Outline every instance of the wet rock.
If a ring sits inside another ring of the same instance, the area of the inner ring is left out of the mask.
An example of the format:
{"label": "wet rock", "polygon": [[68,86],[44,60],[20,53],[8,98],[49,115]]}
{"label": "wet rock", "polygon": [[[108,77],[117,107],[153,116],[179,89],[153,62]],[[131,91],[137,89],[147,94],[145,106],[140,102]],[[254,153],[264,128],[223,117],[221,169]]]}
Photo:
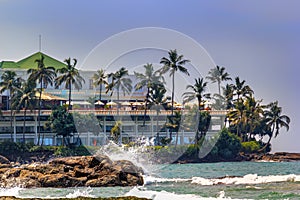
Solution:
{"label": "wet rock", "polygon": [[45,164],[39,163],[25,164],[17,167],[7,164],[0,165],[0,187],[14,187],[18,186],[27,188],[28,187],[77,187],[88,186],[92,187],[115,186],[134,186],[143,184],[142,170],[134,165],[132,162],[123,160],[113,162],[106,156],[100,155],[102,156],[86,156],[76,157],[56,158]]}

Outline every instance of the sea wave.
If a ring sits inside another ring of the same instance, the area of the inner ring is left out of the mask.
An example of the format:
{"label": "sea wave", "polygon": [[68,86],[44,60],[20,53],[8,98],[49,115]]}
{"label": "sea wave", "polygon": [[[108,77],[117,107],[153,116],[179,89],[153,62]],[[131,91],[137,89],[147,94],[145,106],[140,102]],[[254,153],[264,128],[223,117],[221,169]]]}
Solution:
{"label": "sea wave", "polygon": [[134,187],[134,188],[129,191],[129,192],[124,195],[127,196],[135,196],[141,198],[146,198],[154,200],[180,200],[184,199],[195,200],[244,200],[242,199],[234,199],[229,197],[225,197],[225,192],[223,191],[220,192],[218,197],[203,197],[191,194],[180,194],[172,193],[164,191],[157,191],[147,190],[146,188],[142,187]]}
{"label": "sea wave", "polygon": [[232,176],[228,176],[219,178],[209,178],[197,177],[193,177],[189,179],[181,178],[162,178],[150,176],[145,176],[144,179],[145,185],[148,185],[156,183],[171,182],[189,182],[193,184],[206,185],[218,185],[222,184],[224,185],[228,185],[255,184],[267,183],[280,182],[300,182],[300,175],[291,174],[287,175],[276,175],[264,176],[260,176],[256,174],[247,174],[247,175],[239,177]]}
{"label": "sea wave", "polygon": [[19,187],[15,187],[13,188],[0,188],[0,196],[17,196],[15,197],[19,196],[19,192],[23,189]]}
{"label": "sea wave", "polygon": [[95,198],[95,196],[90,193],[94,190],[93,189],[88,187],[89,188],[85,188],[77,189],[70,193],[66,195],[66,198],[71,198],[84,197],[88,197]]}

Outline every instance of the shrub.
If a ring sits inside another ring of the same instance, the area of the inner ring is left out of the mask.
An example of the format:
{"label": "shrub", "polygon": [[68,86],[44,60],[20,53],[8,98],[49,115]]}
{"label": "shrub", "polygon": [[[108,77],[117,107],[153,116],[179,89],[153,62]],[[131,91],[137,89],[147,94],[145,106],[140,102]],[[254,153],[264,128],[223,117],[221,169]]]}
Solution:
{"label": "shrub", "polygon": [[252,141],[248,142],[242,142],[242,151],[245,153],[254,153],[258,152],[258,151],[261,147],[259,142],[255,141]]}

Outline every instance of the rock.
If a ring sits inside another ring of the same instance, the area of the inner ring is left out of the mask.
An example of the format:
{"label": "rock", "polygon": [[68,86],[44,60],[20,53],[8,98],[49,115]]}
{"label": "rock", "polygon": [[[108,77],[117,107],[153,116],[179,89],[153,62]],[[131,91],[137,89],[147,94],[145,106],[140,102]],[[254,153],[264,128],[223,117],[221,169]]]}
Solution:
{"label": "rock", "polygon": [[0,156],[0,164],[10,164],[10,161],[5,157],[1,155]]}
{"label": "rock", "polygon": [[101,155],[96,156],[85,156],[77,157],[55,158],[46,164],[38,163],[20,165],[15,168],[11,165],[5,164],[0,165],[0,186],[3,187],[17,187],[16,186],[28,188],[29,187],[79,187],[88,186],[92,187],[115,186],[134,186],[143,184],[142,170],[131,163],[133,162],[123,160],[112,162],[107,156]]}

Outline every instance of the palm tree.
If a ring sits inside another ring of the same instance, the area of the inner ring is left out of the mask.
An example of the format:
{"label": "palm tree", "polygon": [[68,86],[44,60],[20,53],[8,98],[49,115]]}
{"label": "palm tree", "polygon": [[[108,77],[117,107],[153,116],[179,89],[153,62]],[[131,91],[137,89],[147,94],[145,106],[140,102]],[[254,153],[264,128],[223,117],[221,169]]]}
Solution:
{"label": "palm tree", "polygon": [[210,94],[206,93],[204,94],[207,88],[207,82],[205,82],[203,78],[197,78],[199,79],[195,79],[195,84],[193,85],[189,85],[185,88],[188,90],[189,89],[193,90],[190,92],[185,92],[183,95],[184,99],[184,103],[194,100],[196,98],[198,102],[198,110],[201,110],[201,106],[203,98],[210,98]]}
{"label": "palm tree", "polygon": [[281,115],[282,111],[282,107],[279,107],[278,105],[278,101],[276,101],[272,103],[267,106],[271,108],[270,109],[265,111],[265,116],[267,121],[267,125],[271,128],[271,133],[270,131],[269,139],[266,144],[263,148],[262,150],[266,148],[270,143],[273,136],[276,138],[279,134],[280,128],[285,127],[288,132],[289,128],[290,118],[286,115]]}
{"label": "palm tree", "polygon": [[28,78],[27,82],[24,82],[21,87],[16,94],[16,97],[14,103],[18,111],[19,110],[20,110],[22,107],[24,111],[23,120],[23,141],[25,144],[25,136],[26,118],[26,113],[29,108],[31,112],[33,110],[36,104],[35,105],[36,93],[36,83],[33,81],[29,79]]}
{"label": "palm tree", "polygon": [[[27,73],[30,74],[29,77],[31,80],[36,82],[37,81],[40,85],[39,91],[38,108],[38,138],[37,145],[39,145],[40,139],[40,119],[41,103],[41,99],[43,90],[43,86],[45,86],[46,89],[49,84],[50,84],[52,87],[54,78],[56,77],[55,68],[50,66],[45,66],[44,61],[44,57],[42,54],[41,59],[36,59],[35,62],[37,63],[37,67],[35,70],[34,68],[28,69]],[[43,144],[43,140],[42,143],[40,144]]]}
{"label": "palm tree", "polygon": [[174,114],[174,116],[171,116],[169,119],[169,123],[166,123],[166,127],[167,127],[174,131],[175,133],[176,131],[175,147],[177,146],[178,140],[178,133],[180,129],[180,126],[182,122],[182,113],[179,111],[175,111]]}
{"label": "palm tree", "polygon": [[254,93],[252,89],[249,87],[251,86],[245,85],[245,80],[241,81],[239,77],[236,77],[235,80],[235,84],[233,86],[234,92],[235,90],[234,94],[237,95],[237,100],[239,100],[241,96],[244,96],[245,97],[253,94]]}
{"label": "palm tree", "polygon": [[111,78],[111,83],[108,84],[106,89],[106,93],[109,91],[111,91],[111,96],[113,95],[114,89],[115,88],[117,92],[118,110],[118,114],[119,112],[119,101],[120,89],[123,91],[124,97],[126,93],[128,94],[131,92],[132,88],[132,82],[130,78],[128,78],[128,71],[126,68],[122,67],[121,69],[114,73],[110,73],[107,78]]}
{"label": "palm tree", "polygon": [[145,106],[144,119],[143,126],[145,126],[145,122],[147,109],[148,107],[148,103],[150,100],[150,90],[155,86],[153,85],[162,84],[163,82],[163,76],[159,75],[158,71],[154,71],[153,65],[148,63],[149,64],[144,65],[145,70],[145,74],[134,72],[135,75],[138,80],[141,80],[135,86],[135,90],[139,90],[143,88],[147,88],[147,91],[145,99]]}
{"label": "palm tree", "polygon": [[99,101],[101,101],[102,90],[102,86],[104,83],[105,87],[108,83],[106,80],[107,76],[105,73],[106,72],[102,69],[98,70],[97,71],[93,76],[94,84],[97,88],[98,85],[100,89],[99,90]]}
{"label": "palm tree", "polygon": [[179,55],[177,54],[177,50],[175,49],[176,50],[171,50],[168,52],[169,58],[163,57],[160,62],[160,63],[164,65],[160,71],[161,74],[164,74],[168,72],[172,78],[172,95],[171,99],[172,103],[171,112],[171,116],[173,116],[174,106],[174,98],[175,80],[175,72],[179,71],[189,76],[188,70],[183,66],[190,62],[189,60],[185,59],[184,59],[183,55]]}
{"label": "palm tree", "polygon": [[20,85],[21,80],[20,78],[16,78],[17,74],[13,71],[5,71],[1,76],[0,89],[0,93],[2,93],[7,90],[9,93],[9,100],[8,98],[10,113],[10,127],[11,139],[13,142],[13,114],[12,97],[13,95],[16,90]]}
{"label": "palm tree", "polygon": [[225,68],[223,67],[221,67],[217,65],[216,67],[210,70],[208,74],[210,75],[205,78],[207,78],[213,82],[211,83],[213,83],[217,82],[218,86],[219,95],[221,95],[221,82],[223,81],[232,80],[229,76],[229,75],[226,71],[225,73]]}
{"label": "palm tree", "polygon": [[224,86],[223,89],[223,94],[225,98],[226,104],[226,109],[228,110],[232,108],[233,108],[233,101],[234,89],[234,85],[230,84],[226,84],[225,88]]}
{"label": "palm tree", "polygon": [[57,88],[64,83],[65,83],[65,88],[68,89],[69,89],[69,97],[68,102],[69,100],[68,109],[69,111],[71,108],[71,94],[73,84],[75,88],[75,89],[80,90],[82,87],[82,83],[86,83],[85,82],[84,78],[80,75],[79,70],[75,68],[77,61],[76,59],[73,59],[73,65],[71,62],[71,58],[67,58],[69,59],[65,59],[64,61],[67,65],[64,67],[57,70],[57,71],[60,75],[55,80],[55,87]]}

